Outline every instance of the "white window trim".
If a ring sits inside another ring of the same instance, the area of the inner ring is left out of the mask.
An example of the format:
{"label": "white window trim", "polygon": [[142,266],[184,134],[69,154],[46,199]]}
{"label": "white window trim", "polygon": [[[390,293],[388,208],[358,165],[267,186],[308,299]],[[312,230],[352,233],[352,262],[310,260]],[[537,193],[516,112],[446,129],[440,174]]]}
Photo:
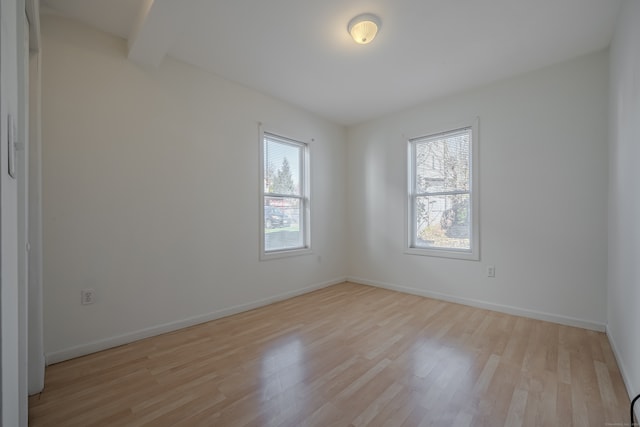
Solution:
{"label": "white window trim", "polygon": [[[265,129],[261,123],[259,126],[259,196],[258,210],[259,232],[259,258],[261,261],[312,254],[311,241],[311,217],[310,170],[311,144],[302,140],[284,136],[284,134],[270,129]],[[301,200],[301,220],[303,223],[303,238],[304,246],[300,248],[279,250],[275,251],[265,251],[264,203],[265,194],[264,189],[264,139],[265,133],[295,144],[300,144],[304,146],[301,162],[303,185],[303,192]]]}
{"label": "white window trim", "polygon": [[[407,152],[405,159],[406,190],[405,195],[405,254],[477,261],[480,259],[479,182],[479,174],[478,170],[479,160],[479,141],[478,134],[479,118],[461,123],[438,130],[425,132],[409,138],[403,138]],[[471,193],[470,197],[471,209],[471,251],[442,248],[417,248],[412,246],[413,238],[413,201],[411,196],[413,189],[413,176],[414,172],[412,146],[412,141],[421,138],[453,131],[465,128],[471,128],[471,152],[472,156],[471,163]]]}

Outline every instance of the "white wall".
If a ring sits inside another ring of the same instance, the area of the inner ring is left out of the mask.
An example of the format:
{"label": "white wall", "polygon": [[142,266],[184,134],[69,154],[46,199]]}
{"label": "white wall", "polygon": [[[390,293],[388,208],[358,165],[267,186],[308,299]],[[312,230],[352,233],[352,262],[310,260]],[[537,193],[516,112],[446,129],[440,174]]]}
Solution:
{"label": "white wall", "polygon": [[[348,176],[350,276],[354,280],[574,325],[603,330],[606,319],[607,221],[607,110],[608,58],[606,50],[478,89],[429,103],[349,129],[348,140]],[[464,261],[403,254],[404,244],[406,174],[405,169],[406,143],[403,137],[415,137],[470,121],[479,116],[480,218],[480,261]],[[486,265],[496,265],[496,278],[486,278]]]}
{"label": "white wall", "polygon": [[[28,381],[30,395],[40,392],[44,386],[45,361],[43,343],[43,299],[42,276],[42,215],[41,190],[42,186],[41,171],[40,108],[41,101],[40,94],[41,69],[40,64],[40,53],[36,51],[31,51],[29,61],[29,142],[28,147],[29,167],[28,188],[29,198],[28,202],[29,206],[28,236],[30,245],[28,277],[29,281],[28,294],[28,350],[29,370]],[[34,7],[38,8],[39,2],[35,0]],[[39,35],[39,30],[35,35]]]}
{"label": "white wall", "polygon": [[640,52],[637,47],[640,36],[640,1],[626,0],[621,8],[611,52],[610,120],[609,215],[609,267],[608,284],[607,331],[613,346],[630,395],[634,396],[640,393],[640,304],[640,223],[640,169],[637,164],[640,157]]}
{"label": "white wall", "polygon": [[[229,312],[277,297],[345,279],[347,268],[345,244],[346,206],[346,130],[301,110],[172,59],[166,59],[157,71],[148,73],[126,59],[126,42],[63,18],[45,15],[42,19],[42,126],[45,349],[49,363]],[[291,137],[316,141],[312,143],[312,255],[260,262],[258,243],[259,206],[258,193],[258,121]],[[80,305],[80,289],[95,288],[98,303],[86,306]]]}

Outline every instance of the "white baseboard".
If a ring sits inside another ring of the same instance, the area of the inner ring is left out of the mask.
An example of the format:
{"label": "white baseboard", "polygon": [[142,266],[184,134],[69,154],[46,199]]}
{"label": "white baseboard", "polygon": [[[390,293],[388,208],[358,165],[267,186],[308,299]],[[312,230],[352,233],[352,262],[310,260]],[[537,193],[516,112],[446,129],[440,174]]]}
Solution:
{"label": "white baseboard", "polygon": [[436,292],[412,288],[358,277],[348,276],[347,280],[354,283],[368,285],[420,296],[456,303],[513,315],[524,317],[592,330],[600,332],[604,332],[606,328],[605,324],[570,317],[505,305],[497,304],[485,301],[466,298]]}
{"label": "white baseboard", "polygon": [[[634,390],[640,390],[634,387],[634,384],[632,384],[631,378],[628,374],[628,371],[620,356],[616,343],[615,337],[612,332],[608,327],[606,333],[609,342],[612,349],[622,377],[629,396],[630,400],[635,397]],[[638,408],[639,404],[636,404],[636,408]]]}
{"label": "white baseboard", "polygon": [[185,319],[171,322],[116,336],[91,342],[46,354],[46,363],[49,365],[111,348],[150,337],[170,332],[232,315],[264,306],[346,281],[346,277],[341,277],[332,280],[316,284],[292,291],[283,293],[270,297],[201,315],[195,316]]}

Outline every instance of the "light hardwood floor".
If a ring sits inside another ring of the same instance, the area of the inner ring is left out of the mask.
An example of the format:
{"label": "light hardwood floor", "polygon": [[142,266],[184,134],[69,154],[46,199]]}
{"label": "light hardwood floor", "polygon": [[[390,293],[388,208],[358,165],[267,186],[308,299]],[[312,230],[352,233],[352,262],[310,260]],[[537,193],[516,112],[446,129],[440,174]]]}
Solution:
{"label": "light hardwood floor", "polygon": [[629,399],[605,334],[488,311],[356,284],[344,283],[251,311],[47,367],[44,393],[30,398],[29,418],[32,426],[87,426],[92,425],[139,426],[439,426],[604,426],[608,423],[627,423]]}

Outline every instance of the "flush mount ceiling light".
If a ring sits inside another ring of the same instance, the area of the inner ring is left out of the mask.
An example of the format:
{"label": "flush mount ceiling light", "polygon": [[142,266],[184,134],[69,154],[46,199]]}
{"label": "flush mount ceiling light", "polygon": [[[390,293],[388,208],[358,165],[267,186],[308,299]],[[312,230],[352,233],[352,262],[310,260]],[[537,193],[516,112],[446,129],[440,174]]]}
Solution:
{"label": "flush mount ceiling light", "polygon": [[381,24],[380,20],[376,15],[366,13],[368,14],[362,14],[355,17],[348,23],[348,31],[356,43],[361,44],[368,44],[374,39]]}

